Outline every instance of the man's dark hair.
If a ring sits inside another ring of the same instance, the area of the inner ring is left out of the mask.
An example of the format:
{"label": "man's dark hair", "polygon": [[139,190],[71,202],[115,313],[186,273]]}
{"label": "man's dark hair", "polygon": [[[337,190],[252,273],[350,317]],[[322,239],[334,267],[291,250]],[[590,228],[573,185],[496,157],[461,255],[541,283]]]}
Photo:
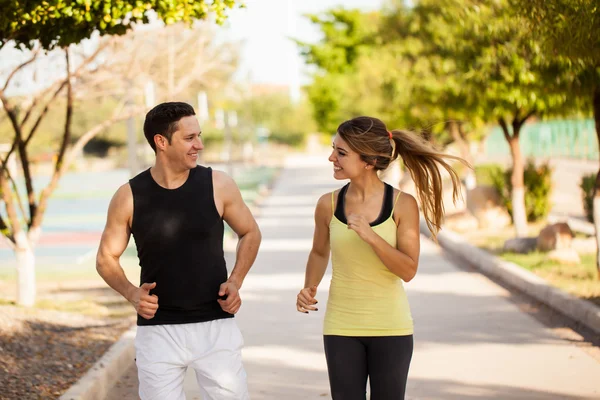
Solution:
{"label": "man's dark hair", "polygon": [[178,129],[178,121],[183,117],[195,115],[195,111],[191,105],[181,102],[165,102],[156,106],[146,114],[143,130],[146,138],[152,148],[156,153],[156,146],[154,142],[154,136],[159,134],[165,137],[170,144],[173,133]]}

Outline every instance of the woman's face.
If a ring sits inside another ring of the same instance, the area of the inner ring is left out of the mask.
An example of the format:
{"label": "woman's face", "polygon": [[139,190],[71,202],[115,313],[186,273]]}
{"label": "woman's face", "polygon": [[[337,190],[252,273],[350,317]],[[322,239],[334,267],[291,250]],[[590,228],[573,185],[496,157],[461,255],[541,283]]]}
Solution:
{"label": "woman's face", "polygon": [[351,150],[347,143],[337,134],[334,137],[332,145],[332,152],[328,159],[333,163],[334,173],[334,178],[339,180],[355,178],[368,170],[364,167],[368,164],[361,159],[359,154]]}

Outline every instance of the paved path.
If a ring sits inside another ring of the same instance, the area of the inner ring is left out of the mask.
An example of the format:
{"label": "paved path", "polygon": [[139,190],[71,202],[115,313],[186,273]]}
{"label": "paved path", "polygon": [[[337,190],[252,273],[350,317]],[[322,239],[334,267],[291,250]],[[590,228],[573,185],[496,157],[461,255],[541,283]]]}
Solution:
{"label": "paved path", "polygon": [[[407,399],[475,399],[529,400],[538,399],[600,399],[600,359],[570,340],[562,339],[527,313],[522,312],[507,291],[480,275],[457,267],[447,260],[435,245],[423,238],[419,274],[407,287],[416,327],[414,356],[409,379]],[[295,163],[283,171],[271,195],[263,204],[259,221],[263,234],[263,243],[256,263],[245,282],[242,292],[244,303],[237,319],[245,338],[244,359],[253,400],[297,400],[330,398],[322,342],[321,329],[327,294],[328,274],[319,290],[320,312],[308,316],[295,311],[295,296],[303,282],[303,272],[310,246],[313,228],[312,216],[317,196],[341,185],[331,178],[331,167],[325,164],[301,166]],[[111,391],[110,399],[124,400],[137,398],[134,365]],[[191,372],[186,380],[188,399],[200,399]]]}

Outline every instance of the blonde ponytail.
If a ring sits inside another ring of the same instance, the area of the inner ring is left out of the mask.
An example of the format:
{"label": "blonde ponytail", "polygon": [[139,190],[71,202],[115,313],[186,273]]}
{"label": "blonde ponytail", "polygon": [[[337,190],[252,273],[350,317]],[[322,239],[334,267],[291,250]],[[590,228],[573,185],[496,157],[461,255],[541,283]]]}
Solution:
{"label": "blonde ponytail", "polygon": [[451,159],[461,162],[470,168],[472,168],[466,161],[459,157],[442,153],[434,149],[432,145],[420,136],[411,132],[402,130],[394,130],[391,135],[395,144],[393,158],[401,157],[415,184],[418,198],[425,220],[434,240],[436,240],[437,234],[442,226],[445,210],[443,202],[443,181],[439,166],[443,167],[448,173],[453,185],[453,201],[456,202],[460,196],[461,184],[459,176],[445,159]]}

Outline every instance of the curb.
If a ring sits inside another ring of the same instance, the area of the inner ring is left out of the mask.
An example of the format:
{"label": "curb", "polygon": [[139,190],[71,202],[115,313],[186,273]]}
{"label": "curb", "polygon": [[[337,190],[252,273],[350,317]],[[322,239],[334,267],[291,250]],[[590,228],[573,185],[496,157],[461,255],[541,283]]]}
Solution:
{"label": "curb", "polygon": [[135,356],[134,341],[137,327],[135,325],[121,335],[120,339],[112,345],[104,355],[87,371],[85,375],[81,378],[60,397],[60,400],[104,400],[106,396],[116,380],[130,367]]}
{"label": "curb", "polygon": [[[600,335],[600,308],[587,301],[583,300],[550,285],[545,280],[515,264],[501,259],[468,243],[462,236],[444,228],[437,236],[438,242],[441,247],[467,261],[483,273],[498,279],[532,297],[562,314],[584,325]],[[432,237],[425,222],[421,217],[420,230],[424,236]]]}

